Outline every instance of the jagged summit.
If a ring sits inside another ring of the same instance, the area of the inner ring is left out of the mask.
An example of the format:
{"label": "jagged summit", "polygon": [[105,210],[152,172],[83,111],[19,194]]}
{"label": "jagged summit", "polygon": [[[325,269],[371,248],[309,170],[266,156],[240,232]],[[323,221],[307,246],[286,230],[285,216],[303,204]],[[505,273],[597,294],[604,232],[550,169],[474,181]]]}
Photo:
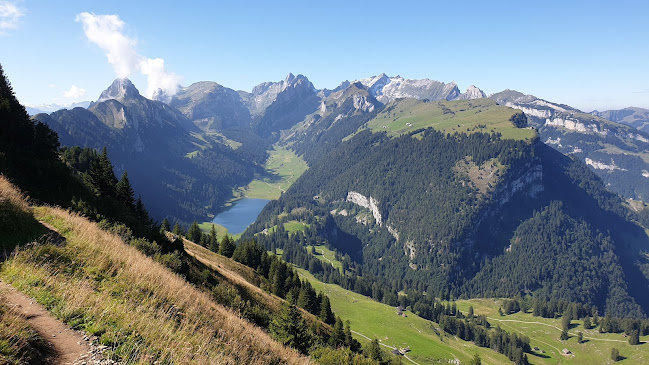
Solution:
{"label": "jagged summit", "polygon": [[116,78],[113,82],[107,89],[102,92],[99,98],[96,102],[97,103],[112,99],[121,100],[132,98],[140,97],[140,94],[138,90],[128,78]]}
{"label": "jagged summit", "polygon": [[487,96],[483,91],[474,85],[470,85],[466,90],[465,93],[461,94],[457,99],[458,100],[469,100],[482,98],[486,98]]}
{"label": "jagged summit", "polygon": [[378,100],[384,104],[399,98],[413,98],[421,100],[425,99],[432,100],[455,100],[461,93],[454,82],[446,84],[438,81],[427,79],[406,79],[398,75],[393,77],[390,77],[383,73],[379,75],[357,80],[367,87],[372,95]]}

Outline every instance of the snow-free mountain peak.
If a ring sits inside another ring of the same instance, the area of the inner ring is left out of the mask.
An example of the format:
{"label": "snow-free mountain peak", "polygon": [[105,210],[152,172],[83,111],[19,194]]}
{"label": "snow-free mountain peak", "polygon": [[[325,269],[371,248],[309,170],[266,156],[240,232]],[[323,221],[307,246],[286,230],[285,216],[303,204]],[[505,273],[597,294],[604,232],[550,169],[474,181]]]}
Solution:
{"label": "snow-free mountain peak", "polygon": [[486,98],[487,96],[483,91],[474,85],[470,85],[466,90],[465,93],[461,94],[457,99],[458,100],[470,100],[482,98]]}
{"label": "snow-free mountain peak", "polygon": [[96,102],[97,103],[112,99],[121,100],[140,97],[140,93],[130,80],[127,78],[116,78],[113,82],[107,89],[102,92],[99,98]]}
{"label": "snow-free mountain peak", "polygon": [[405,79],[400,76],[389,77],[384,73],[379,75],[357,80],[369,89],[371,93],[376,99],[385,104],[399,98],[413,98],[421,100],[425,99],[432,100],[455,100],[461,93],[454,82],[446,84],[438,81],[427,79]]}

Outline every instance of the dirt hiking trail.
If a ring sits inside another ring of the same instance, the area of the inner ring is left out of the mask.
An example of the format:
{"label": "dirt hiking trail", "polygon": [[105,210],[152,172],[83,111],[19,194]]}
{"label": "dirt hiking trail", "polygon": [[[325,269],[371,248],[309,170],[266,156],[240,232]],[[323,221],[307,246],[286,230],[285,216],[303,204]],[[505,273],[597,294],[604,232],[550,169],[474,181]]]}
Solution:
{"label": "dirt hiking trail", "polygon": [[89,353],[91,349],[89,344],[85,341],[83,335],[71,329],[54,317],[40,305],[33,300],[6,283],[0,281],[0,292],[3,292],[5,297],[7,306],[15,308],[16,312],[20,313],[25,316],[28,322],[46,341],[50,343],[53,349],[53,353],[50,359],[43,359],[47,363],[60,365],[67,364],[73,364],[85,354]]}

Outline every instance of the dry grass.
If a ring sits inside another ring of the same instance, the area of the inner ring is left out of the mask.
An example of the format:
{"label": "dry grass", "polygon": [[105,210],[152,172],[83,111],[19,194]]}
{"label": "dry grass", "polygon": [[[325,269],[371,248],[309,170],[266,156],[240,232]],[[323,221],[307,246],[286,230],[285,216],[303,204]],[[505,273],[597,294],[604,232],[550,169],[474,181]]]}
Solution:
{"label": "dry grass", "polygon": [[97,335],[101,342],[111,347],[113,355],[124,361],[138,363],[150,363],[157,360],[161,363],[240,364],[269,364],[276,363],[299,364],[309,363],[308,359],[274,341],[267,333],[211,300],[208,294],[200,291],[179,277],[114,236],[98,229],[96,225],[81,217],[56,208],[35,208],[37,218],[56,227],[67,239],[66,246],[43,245],[20,251],[4,264],[0,275],[15,286],[33,296],[54,314],[71,325]]}
{"label": "dry grass", "polygon": [[29,206],[27,203],[25,198],[21,192],[2,175],[0,173],[0,204],[10,204],[17,209],[23,212],[29,212]]}
{"label": "dry grass", "polygon": [[[284,300],[277,296],[260,289],[261,279],[253,269],[219,254],[213,252],[191,241],[184,239],[184,247],[186,252],[205,265],[221,274],[228,282],[240,289],[245,291],[249,297],[253,298],[256,303],[264,303],[271,312],[275,314],[279,313]],[[308,325],[318,322],[320,326],[318,330],[328,334],[331,334],[331,328],[322,322],[315,316],[304,309],[300,308],[301,313]]]}
{"label": "dry grass", "polygon": [[25,318],[18,312],[14,309],[4,304],[6,301],[2,292],[0,292],[0,364],[21,364],[30,363],[34,360],[42,357],[47,350],[47,345],[44,339],[30,326]]}
{"label": "dry grass", "polygon": [[33,218],[30,208],[21,192],[2,175],[0,175],[0,262],[6,254],[12,251],[16,244],[27,242],[36,238],[45,232]]}

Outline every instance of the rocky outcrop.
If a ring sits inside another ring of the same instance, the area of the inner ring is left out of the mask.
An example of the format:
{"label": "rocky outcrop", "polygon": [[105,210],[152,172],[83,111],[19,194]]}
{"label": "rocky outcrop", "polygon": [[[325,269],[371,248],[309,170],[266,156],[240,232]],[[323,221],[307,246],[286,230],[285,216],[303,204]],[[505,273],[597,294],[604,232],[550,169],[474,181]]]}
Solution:
{"label": "rocky outcrop", "polygon": [[457,100],[470,100],[482,98],[486,98],[487,96],[483,91],[474,85],[470,85],[467,89],[466,92],[462,94],[457,97]]}
{"label": "rocky outcrop", "polygon": [[586,164],[591,166],[595,169],[612,171],[617,170],[626,171],[626,169],[623,169],[616,165],[614,161],[612,159],[610,164],[608,164],[590,159],[591,158],[586,158],[585,161]]}
{"label": "rocky outcrop", "polygon": [[97,104],[107,100],[113,99],[118,100],[124,100],[130,98],[135,98],[140,97],[140,93],[137,89],[128,78],[118,78],[105,90],[101,94],[98,100],[93,104]]}
{"label": "rocky outcrop", "polygon": [[185,88],[181,88],[168,104],[176,108],[184,115],[195,123],[198,127],[207,132],[230,128],[244,128],[250,125],[251,121],[251,116],[239,93],[231,89],[222,86],[213,82],[197,82]]}
{"label": "rocky outcrop", "polygon": [[552,119],[546,119],[545,124],[547,126],[561,127],[578,132],[584,133],[591,132],[599,134],[605,136],[609,134],[609,130],[601,127],[600,125],[593,123],[585,123],[577,119],[572,119],[568,117],[556,117]]}
{"label": "rocky outcrop", "polygon": [[382,217],[380,211],[378,207],[379,202],[372,197],[366,197],[358,192],[350,191],[347,196],[346,201],[351,202],[360,206],[366,208],[370,210],[376,222],[380,226],[382,226]]}
{"label": "rocky outcrop", "polygon": [[454,82],[447,84],[438,81],[426,79],[417,80],[405,79],[402,76],[390,77],[384,74],[380,75],[358,80],[357,81],[364,85],[376,99],[384,104],[386,104],[399,98],[414,98],[420,100],[453,100],[458,98],[461,94],[457,86]]}
{"label": "rocky outcrop", "polygon": [[355,109],[364,112],[368,113],[374,111],[375,107],[375,105],[365,96],[357,93],[353,95],[353,104]]}
{"label": "rocky outcrop", "polygon": [[533,198],[535,197],[544,190],[542,182],[543,174],[542,165],[537,161],[532,161],[523,169],[524,173],[514,179],[505,180],[495,191],[493,195],[499,206],[501,206],[510,201],[513,196],[517,193],[526,190],[529,196]]}

